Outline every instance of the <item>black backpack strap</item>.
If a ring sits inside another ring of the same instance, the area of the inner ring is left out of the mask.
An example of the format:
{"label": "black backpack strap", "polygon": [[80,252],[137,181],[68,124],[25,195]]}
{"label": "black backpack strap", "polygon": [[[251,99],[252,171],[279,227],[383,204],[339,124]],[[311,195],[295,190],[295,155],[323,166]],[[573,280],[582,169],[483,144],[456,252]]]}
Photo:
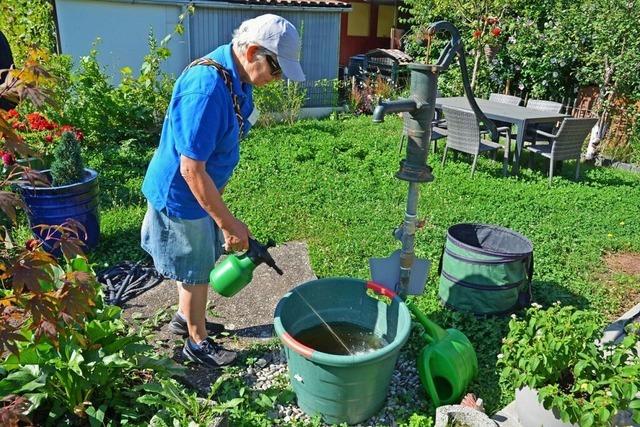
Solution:
{"label": "black backpack strap", "polygon": [[217,62],[209,58],[199,58],[190,63],[185,69],[185,71],[194,66],[201,65],[214,67],[219,72],[230,94],[239,128],[239,134],[242,138],[244,129],[244,119],[241,113],[238,97],[234,91],[233,92],[232,78],[228,70]]}

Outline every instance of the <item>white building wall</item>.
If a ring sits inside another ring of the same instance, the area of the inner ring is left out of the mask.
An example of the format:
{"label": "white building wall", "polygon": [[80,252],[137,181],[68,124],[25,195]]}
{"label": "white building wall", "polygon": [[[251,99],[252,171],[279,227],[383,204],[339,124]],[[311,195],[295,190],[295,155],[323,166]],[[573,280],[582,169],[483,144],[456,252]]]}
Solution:
{"label": "white building wall", "polygon": [[[173,33],[182,10],[180,6],[168,4],[164,5],[145,3],[127,3],[87,0],[56,0],[56,8],[62,53],[71,55],[75,60],[89,53],[94,42],[99,39],[97,46],[99,62],[106,67],[109,75],[113,76],[115,85],[119,82],[120,71],[122,67],[128,66],[137,74],[144,57],[149,52],[148,37],[151,30],[159,43],[167,34]],[[172,56],[162,65],[163,71],[178,75],[189,61],[188,44],[185,31],[183,36],[174,34],[167,47],[171,50]]]}

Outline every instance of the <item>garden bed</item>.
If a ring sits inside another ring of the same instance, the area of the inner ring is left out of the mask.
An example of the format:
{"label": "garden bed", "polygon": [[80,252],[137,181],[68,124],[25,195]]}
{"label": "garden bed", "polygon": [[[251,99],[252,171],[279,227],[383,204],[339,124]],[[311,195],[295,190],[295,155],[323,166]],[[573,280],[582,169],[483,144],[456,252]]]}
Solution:
{"label": "garden bed", "polygon": [[[304,240],[308,244],[312,269],[319,277],[340,276],[369,278],[368,257],[386,256],[399,247],[390,232],[404,216],[406,185],[394,178],[401,155],[398,150],[402,121],[390,116],[382,125],[373,125],[368,117],[337,119],[299,122],[292,125],[256,129],[243,145],[240,166],[225,192],[225,199],[236,215],[248,224],[258,239],[274,238],[278,242]],[[590,308],[615,319],[627,306],[624,296],[603,285],[602,253],[640,253],[640,176],[616,169],[585,167],[581,182],[573,182],[571,170],[564,171],[549,189],[543,172],[523,169],[519,177],[502,178],[500,163],[481,156],[474,180],[469,179],[470,164],[463,159],[440,166],[441,150],[428,158],[436,181],[423,185],[418,213],[427,223],[416,235],[416,255],[434,261],[439,259],[448,226],[463,222],[481,222],[504,226],[522,233],[532,241],[536,260],[533,286],[534,300],[545,306],[557,301]],[[126,259],[137,260],[145,255],[139,247],[139,229],[146,207],[139,189],[153,147],[130,143],[89,152],[89,166],[101,170],[101,245],[90,259],[103,268]],[[514,396],[499,388],[496,362],[509,319],[494,317],[481,319],[442,308],[436,296],[438,279],[435,261],[424,294],[415,300],[421,309],[437,323],[462,330],[471,340],[478,354],[480,374],[469,389],[484,399],[489,414],[505,406]],[[239,397],[240,390],[249,391],[244,372],[274,348],[249,347],[242,365],[229,370],[215,398],[228,402]],[[266,419],[288,394],[281,390],[263,398],[263,406],[250,404],[260,393],[223,412],[232,418],[242,413],[258,423]],[[408,402],[400,400],[393,416],[399,421],[421,420],[426,426],[436,412],[427,398],[419,395]],[[168,336],[163,351],[172,356],[181,345]],[[188,391],[203,390],[217,378],[211,378],[188,387]],[[25,241],[30,235],[24,227],[17,235]],[[409,361],[419,346],[406,355]],[[192,375],[202,377],[202,371],[194,370]]]}

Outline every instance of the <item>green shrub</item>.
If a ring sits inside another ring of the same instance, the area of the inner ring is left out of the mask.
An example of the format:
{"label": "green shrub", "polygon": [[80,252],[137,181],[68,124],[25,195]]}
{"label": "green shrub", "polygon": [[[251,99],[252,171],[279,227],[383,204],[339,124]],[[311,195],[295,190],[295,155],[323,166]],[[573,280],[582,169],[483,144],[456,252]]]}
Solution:
{"label": "green shrub", "polygon": [[255,88],[253,94],[254,105],[260,112],[258,123],[263,126],[268,126],[281,121],[290,124],[294,122],[298,117],[306,98],[306,90],[299,83],[286,80],[277,80],[264,86]]}
{"label": "green shrub", "polygon": [[521,388],[527,386],[538,391],[539,399],[546,409],[556,409],[564,422],[577,423],[581,426],[606,425],[620,410],[631,409],[636,420],[640,419],[640,399],[636,398],[640,373],[640,351],[637,347],[638,341],[637,331],[631,331],[619,345],[599,345],[598,341],[602,335],[602,317],[594,311],[578,310],[570,306],[563,307],[558,303],[543,311],[538,305],[528,310],[523,320],[512,319],[509,324],[509,332],[503,342],[502,353],[498,355],[498,367],[502,368],[501,383],[506,388]]}
{"label": "green shrub", "polygon": [[84,174],[84,163],[82,159],[80,147],[75,135],[71,132],[64,132],[61,137],[60,141],[54,151],[54,157],[50,171],[52,179],[52,185],[57,186],[61,186],[76,183],[82,181]]}
{"label": "green shrub", "polygon": [[0,27],[10,44],[15,63],[22,64],[27,57],[29,49],[35,46],[50,52],[56,51],[56,33],[53,16],[52,2],[45,0],[11,0],[0,2]]}
{"label": "green shrub", "polygon": [[52,55],[46,65],[51,74],[56,77],[56,84],[51,89],[58,108],[47,108],[46,115],[55,121],[61,123],[69,123],[76,127],[81,128],[85,137],[84,145],[88,147],[101,147],[107,144],[130,140],[146,145],[153,146],[157,145],[158,136],[162,125],[174,82],[173,76],[161,71],[160,65],[172,53],[166,48],[167,38],[158,43],[151,32],[148,39],[149,51],[140,67],[139,73],[135,76],[131,67],[122,67],[121,72],[121,81],[116,86],[99,61],[98,40],[87,55],[80,58],[78,64],[74,64],[68,55]]}

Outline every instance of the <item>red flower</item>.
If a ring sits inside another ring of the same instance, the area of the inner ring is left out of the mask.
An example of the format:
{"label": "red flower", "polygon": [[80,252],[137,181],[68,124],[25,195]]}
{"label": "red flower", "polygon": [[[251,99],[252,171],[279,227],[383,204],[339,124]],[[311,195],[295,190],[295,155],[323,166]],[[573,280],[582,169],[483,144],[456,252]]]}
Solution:
{"label": "red flower", "polygon": [[45,140],[46,142],[51,143],[53,140],[53,136],[50,134],[49,134],[45,136]]}
{"label": "red flower", "polygon": [[75,138],[79,141],[83,141],[84,137],[84,135],[81,130],[78,129],[70,125],[62,125],[58,130],[58,135],[60,135],[65,132],[70,132],[74,133]]}
{"label": "red flower", "polygon": [[501,29],[499,27],[495,27],[491,30],[491,34],[495,37],[498,37],[501,33]]}
{"label": "red flower", "polygon": [[3,114],[5,120],[11,120],[19,117],[19,113],[15,109],[11,109],[7,111]]}
{"label": "red flower", "polygon": [[2,161],[5,166],[10,166],[14,164],[15,163],[15,159],[12,153],[8,152],[4,152],[2,155]]}
{"label": "red flower", "polygon": [[473,38],[475,39],[479,39],[481,37],[482,33],[480,30],[476,29],[473,33]]}
{"label": "red flower", "polygon": [[19,131],[23,131],[27,129],[27,127],[25,123],[17,121],[16,123],[15,121],[12,125],[13,128]]}
{"label": "red flower", "polygon": [[27,119],[32,130],[39,131],[47,130],[51,130],[55,128],[55,124],[47,120],[44,116],[37,112],[26,115]]}
{"label": "red flower", "polygon": [[32,252],[38,248],[40,244],[39,240],[35,239],[31,238],[33,239],[30,239],[25,242],[25,246],[27,250]]}

